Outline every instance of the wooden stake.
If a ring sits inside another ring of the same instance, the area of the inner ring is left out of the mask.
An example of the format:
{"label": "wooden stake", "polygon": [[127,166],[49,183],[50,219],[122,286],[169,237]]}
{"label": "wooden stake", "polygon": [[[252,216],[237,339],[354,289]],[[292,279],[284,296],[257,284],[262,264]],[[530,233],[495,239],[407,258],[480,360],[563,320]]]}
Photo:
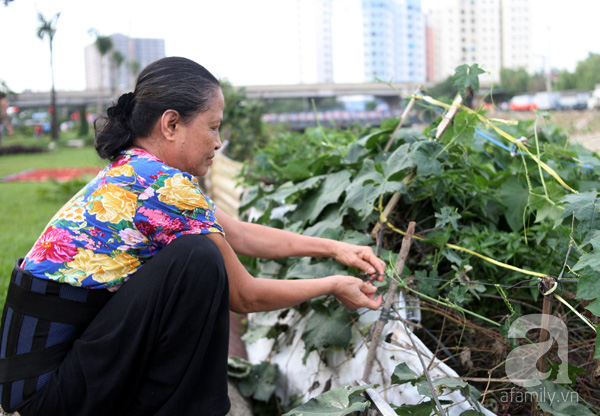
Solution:
{"label": "wooden stake", "polygon": [[[380,317],[380,319],[376,322],[371,341],[366,361],[366,366],[363,375],[362,380],[369,381],[377,347],[384,327],[387,322],[387,318],[383,318],[384,313],[388,313],[393,305],[396,295],[398,284],[394,278],[390,283],[390,284]],[[395,266],[396,274],[400,275],[402,272],[409,252],[416,223],[414,222],[410,222],[406,233],[402,241],[401,247]]]}
{"label": "wooden stake", "polygon": [[[550,337],[550,333],[548,329],[549,323],[549,317],[551,314],[551,307],[550,294],[544,296],[543,301],[541,326],[540,335],[540,342],[543,343],[549,340]],[[547,369],[547,363],[546,354],[542,354],[540,350],[537,363],[539,371],[543,374]],[[538,413],[538,406],[537,399],[534,395],[532,398],[532,405],[531,412],[532,416],[536,416]],[[551,288],[554,282],[549,276],[543,279],[543,286],[548,290]]]}
{"label": "wooden stake", "polygon": [[[395,192],[390,200],[387,204],[382,214],[386,218],[388,218],[390,214],[393,210],[399,201],[402,194],[398,192]],[[383,224],[379,220],[375,225],[373,229],[369,235],[374,239],[381,228]],[[403,179],[403,183],[406,185],[413,179],[415,175],[415,171],[413,170]]]}
{"label": "wooden stake", "polygon": [[[414,106],[416,101],[415,97],[412,97],[407,106],[403,112],[400,120],[396,128],[387,143],[384,149],[384,152],[387,152],[390,148],[397,134],[404,123],[408,117],[409,114]],[[422,85],[418,85],[416,92],[420,92],[424,91]]]}
{"label": "wooden stake", "polygon": [[462,102],[462,95],[458,94],[453,102],[451,107],[445,114],[437,129],[436,136],[435,140],[437,141],[442,135],[449,126],[451,122],[459,110],[459,106]]}

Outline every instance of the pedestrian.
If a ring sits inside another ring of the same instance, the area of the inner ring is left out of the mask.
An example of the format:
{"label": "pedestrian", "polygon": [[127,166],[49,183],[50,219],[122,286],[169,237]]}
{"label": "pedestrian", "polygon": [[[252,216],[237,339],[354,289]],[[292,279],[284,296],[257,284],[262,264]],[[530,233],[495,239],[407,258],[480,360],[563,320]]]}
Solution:
{"label": "pedestrian", "polygon": [[7,98],[6,93],[0,91],[0,128],[4,127],[9,137],[13,137],[14,133],[10,118],[8,114],[8,108],[9,106]]}
{"label": "pedestrian", "polygon": [[201,65],[184,58],[170,57],[153,62],[139,75],[134,92],[123,94],[108,112],[105,126],[97,125],[95,145],[98,154],[111,163],[59,210],[24,259],[19,259],[13,271],[2,321],[0,349],[0,400],[5,411],[18,411],[22,416],[81,415],[226,415],[230,406],[227,391],[227,360],[230,310],[241,313],[287,308],[316,297],[331,294],[346,307],[378,309],[382,298],[375,298],[376,287],[356,277],[336,275],[313,279],[281,280],[250,276],[236,255],[266,258],[297,256],[330,257],[345,265],[381,276],[386,264],[375,256],[371,248],[328,239],[304,236],[235,219],[222,212],[200,189],[196,177],[205,176],[221,143],[218,130],[223,118],[224,99],[217,79]]}

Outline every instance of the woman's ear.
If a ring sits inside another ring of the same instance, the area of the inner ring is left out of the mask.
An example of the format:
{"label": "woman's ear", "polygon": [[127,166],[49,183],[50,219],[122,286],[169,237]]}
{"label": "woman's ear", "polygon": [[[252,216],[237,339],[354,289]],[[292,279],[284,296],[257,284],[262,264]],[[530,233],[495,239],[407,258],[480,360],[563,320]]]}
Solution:
{"label": "woman's ear", "polygon": [[170,109],[165,111],[159,120],[161,133],[163,134],[163,136],[169,140],[173,140],[178,131],[178,126],[181,122],[181,118],[178,112]]}

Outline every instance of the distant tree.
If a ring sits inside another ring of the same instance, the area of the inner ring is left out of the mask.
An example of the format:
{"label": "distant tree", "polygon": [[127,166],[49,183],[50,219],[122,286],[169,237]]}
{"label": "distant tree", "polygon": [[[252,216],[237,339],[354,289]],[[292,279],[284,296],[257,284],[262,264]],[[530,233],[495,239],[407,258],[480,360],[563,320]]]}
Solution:
{"label": "distant tree", "polygon": [[132,60],[127,63],[132,80],[131,85],[135,85],[135,82],[141,68],[141,64],[137,61],[136,60]]}
{"label": "distant tree", "polygon": [[267,139],[263,130],[262,117],[264,113],[264,108],[261,103],[257,100],[247,98],[244,88],[237,88],[233,86],[226,80],[220,80],[221,88],[224,95],[225,101],[224,115],[221,130],[221,137],[224,142],[228,141],[224,153],[228,156],[235,160],[244,161],[252,158],[256,151],[261,148],[266,144]]}
{"label": "distant tree", "polygon": [[578,62],[575,71],[574,76],[576,80],[575,88],[585,90],[593,90],[596,84],[600,84],[600,54],[594,53],[590,53],[586,59]]}
{"label": "distant tree", "polygon": [[458,92],[457,88],[453,84],[451,75],[449,77],[427,89],[426,94],[438,99],[442,99],[445,98],[451,100],[455,97]]}
{"label": "distant tree", "polygon": [[100,87],[98,92],[97,107],[97,113],[102,113],[103,108],[102,97],[104,90],[104,79],[105,57],[113,48],[113,43],[112,39],[108,36],[103,36],[98,33],[96,29],[90,29],[88,32],[90,35],[95,36],[95,43],[96,48],[100,55]]}
{"label": "distant tree", "polygon": [[39,25],[37,29],[37,36],[42,40],[48,37],[50,52],[51,84],[51,101],[50,105],[51,113],[51,136],[53,140],[57,140],[59,138],[58,117],[56,109],[56,95],[54,78],[53,57],[53,42],[56,31],[56,25],[60,16],[60,12],[50,19],[46,19],[42,14],[38,12],[38,21]]}
{"label": "distant tree", "polygon": [[522,92],[526,92],[530,89],[531,76],[523,67],[516,69],[506,68],[502,68],[500,72],[500,87],[514,94]]}
{"label": "distant tree", "polygon": [[553,89],[560,91],[568,90],[576,88],[577,80],[575,74],[572,73],[566,70],[562,70],[557,73],[556,78],[553,83]]}
{"label": "distant tree", "polygon": [[118,50],[113,50],[110,59],[112,73],[111,78],[111,92],[114,97],[119,86],[120,80],[119,78],[120,68],[123,63],[125,59],[124,55]]}

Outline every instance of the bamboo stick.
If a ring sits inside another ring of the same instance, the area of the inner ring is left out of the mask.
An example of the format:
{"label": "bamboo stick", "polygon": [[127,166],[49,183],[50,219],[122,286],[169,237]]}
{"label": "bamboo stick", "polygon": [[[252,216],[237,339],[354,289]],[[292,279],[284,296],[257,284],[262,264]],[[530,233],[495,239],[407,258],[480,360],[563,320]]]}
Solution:
{"label": "bamboo stick", "polygon": [[[397,134],[404,123],[408,117],[408,116],[415,104],[416,98],[413,96],[409,102],[409,103],[403,112],[400,120],[398,124],[390,138],[386,144],[385,149],[384,147],[384,152],[387,152],[390,148]],[[424,91],[422,85],[419,85],[416,90],[418,93]]]}
{"label": "bamboo stick", "polygon": [[[387,321],[388,320],[381,319],[376,322],[371,341],[367,357],[366,364],[362,379],[368,382],[370,378],[370,374],[372,369],[376,351],[383,329]],[[416,223],[414,222],[410,222],[406,233],[403,238],[401,247],[395,266],[396,273],[400,275],[404,268],[405,262],[408,256]],[[397,280],[391,280],[389,289],[383,306],[382,315],[391,308],[395,299],[398,285]]]}
{"label": "bamboo stick", "polygon": [[453,102],[451,107],[445,114],[437,129],[436,136],[435,140],[437,141],[442,135],[446,130],[457,113],[459,109],[459,107],[462,103],[462,95],[458,94]]}

